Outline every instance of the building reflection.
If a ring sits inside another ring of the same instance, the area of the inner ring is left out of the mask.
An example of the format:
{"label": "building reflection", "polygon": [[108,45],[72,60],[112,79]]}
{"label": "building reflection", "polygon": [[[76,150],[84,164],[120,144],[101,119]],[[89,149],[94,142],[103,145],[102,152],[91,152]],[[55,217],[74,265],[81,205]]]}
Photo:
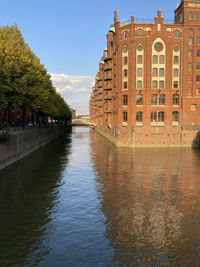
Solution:
{"label": "building reflection", "polygon": [[51,221],[59,200],[58,195],[59,188],[62,183],[62,172],[68,162],[68,157],[71,148],[70,139],[59,138],[34,153],[30,157],[11,167],[5,170],[0,172],[0,256],[0,266],[37,266],[41,260],[50,253],[50,249],[47,244],[48,237],[52,232]]}
{"label": "building reflection", "polygon": [[134,149],[117,148],[108,142],[102,137],[91,131],[91,137],[92,163],[97,174],[96,183],[96,188],[100,202],[99,207],[105,217],[104,223],[106,228],[105,235],[110,241],[110,246],[114,248],[113,262],[122,264],[122,266],[133,266],[134,264],[140,266],[162,266],[166,265],[174,266],[186,264],[194,264],[191,266],[196,266],[200,261],[198,250],[200,246],[200,230],[199,226],[200,218],[200,188],[199,183],[200,163],[200,151],[188,149]]}

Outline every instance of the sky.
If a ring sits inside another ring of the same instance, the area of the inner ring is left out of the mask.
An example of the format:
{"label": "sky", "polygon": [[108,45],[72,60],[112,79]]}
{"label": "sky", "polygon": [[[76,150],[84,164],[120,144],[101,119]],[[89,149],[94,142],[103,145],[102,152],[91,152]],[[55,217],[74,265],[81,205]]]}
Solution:
{"label": "sky", "polygon": [[165,19],[173,20],[174,11],[180,0],[157,1],[143,0],[138,1],[134,0],[43,0],[0,0],[0,26],[17,24],[25,40],[29,45],[33,51],[40,59],[42,63],[51,75],[53,84],[64,99],[66,99],[71,106],[76,109],[78,114],[88,114],[88,103],[95,77],[98,70],[98,64],[102,56],[103,50],[106,46],[106,35],[110,26],[113,22],[114,10],[118,10],[118,18],[121,22],[129,20],[132,14],[135,18],[144,19],[154,19],[157,13],[157,9],[161,9]]}

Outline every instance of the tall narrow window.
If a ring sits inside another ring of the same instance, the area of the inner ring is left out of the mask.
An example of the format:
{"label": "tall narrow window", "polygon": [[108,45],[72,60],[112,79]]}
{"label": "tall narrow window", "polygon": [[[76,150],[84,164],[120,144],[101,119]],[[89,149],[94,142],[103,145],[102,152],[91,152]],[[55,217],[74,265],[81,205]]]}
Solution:
{"label": "tall narrow window", "polygon": [[177,111],[173,111],[172,116],[172,121],[174,122],[178,122],[179,120],[179,112]]}
{"label": "tall narrow window", "polygon": [[153,88],[157,88],[158,86],[158,82],[157,81],[153,81]]}
{"label": "tall narrow window", "polygon": [[164,122],[165,117],[164,119],[164,113],[165,112],[161,111],[159,112],[158,113],[158,122]]}
{"label": "tall narrow window", "polygon": [[192,63],[188,63],[188,70],[192,70]]}
{"label": "tall narrow window", "polygon": [[153,55],[153,63],[156,64],[158,63],[158,56],[157,55]]}
{"label": "tall narrow window", "polygon": [[140,28],[138,31],[138,37],[142,37],[142,30]]}
{"label": "tall narrow window", "polygon": [[178,81],[174,81],[173,83],[173,87],[174,89],[178,89]]}
{"label": "tall narrow window", "polygon": [[142,55],[138,55],[137,58],[137,62],[138,64],[142,64]]}
{"label": "tall narrow window", "polygon": [[123,88],[126,89],[127,89],[127,82],[124,82],[123,85],[124,85]]}
{"label": "tall narrow window", "polygon": [[179,32],[180,31],[176,30],[175,29],[174,34],[176,38],[179,37]]}
{"label": "tall narrow window", "polygon": [[151,112],[151,122],[157,122],[157,112]]}
{"label": "tall narrow window", "polygon": [[143,95],[141,94],[137,94],[136,97],[136,105],[143,105]]}
{"label": "tall narrow window", "polygon": [[159,88],[162,89],[164,88],[164,81],[159,81]]}
{"label": "tall narrow window", "polygon": [[197,39],[197,43],[199,46],[200,42],[200,37],[198,37]]}
{"label": "tall narrow window", "polygon": [[193,17],[195,21],[196,19],[197,21],[198,17],[196,12],[194,12]]}
{"label": "tall narrow window", "polygon": [[164,68],[160,68],[159,71],[159,75],[160,77],[164,77]]}
{"label": "tall narrow window", "polygon": [[174,64],[178,64],[179,62],[179,57],[178,56],[174,56]]}
{"label": "tall narrow window", "polygon": [[137,75],[138,77],[142,77],[142,68],[138,68],[137,71]]}
{"label": "tall narrow window", "polygon": [[165,105],[165,95],[164,94],[160,94],[159,96],[159,100],[158,104],[161,105]]}
{"label": "tall narrow window", "polygon": [[179,95],[178,94],[174,94],[173,97],[173,105],[179,105]]}
{"label": "tall narrow window", "polygon": [[128,104],[128,96],[127,95],[123,95],[123,106],[127,106]]}
{"label": "tall narrow window", "polygon": [[159,59],[159,63],[162,64],[164,64],[164,55],[160,55]]}
{"label": "tall narrow window", "polygon": [[199,69],[200,71],[200,63],[197,63],[196,67],[198,71]]}
{"label": "tall narrow window", "polygon": [[151,105],[157,105],[158,99],[158,95],[157,94],[153,94],[151,98]]}
{"label": "tall narrow window", "polygon": [[191,57],[192,57],[192,50],[188,50],[188,56]]}
{"label": "tall narrow window", "polygon": [[188,19],[191,20],[192,20],[192,13],[190,11],[188,14]]}
{"label": "tall narrow window", "polygon": [[136,121],[138,122],[142,122],[143,120],[143,113],[144,112],[140,111],[136,113]]}
{"label": "tall narrow window", "polygon": [[196,78],[196,82],[200,82],[200,75],[197,75]]}
{"label": "tall narrow window", "polygon": [[157,68],[153,68],[153,77],[157,77],[158,75],[158,69]]}
{"label": "tall narrow window", "polygon": [[124,39],[128,39],[127,38],[128,33],[126,32],[124,32]]}
{"label": "tall narrow window", "polygon": [[127,69],[124,69],[124,75],[126,78],[127,74]]}
{"label": "tall narrow window", "polygon": [[193,43],[193,37],[189,37],[188,41],[189,45],[192,45]]}
{"label": "tall narrow window", "polygon": [[142,88],[142,81],[137,81],[137,88]]}
{"label": "tall narrow window", "polygon": [[178,69],[173,69],[173,76],[176,77],[178,76]]}
{"label": "tall narrow window", "polygon": [[125,55],[124,60],[124,64],[127,64],[128,60],[128,59]]}
{"label": "tall narrow window", "polygon": [[127,122],[128,117],[127,112],[123,112],[123,122]]}
{"label": "tall narrow window", "polygon": [[197,53],[197,57],[200,57],[200,50],[198,50]]}

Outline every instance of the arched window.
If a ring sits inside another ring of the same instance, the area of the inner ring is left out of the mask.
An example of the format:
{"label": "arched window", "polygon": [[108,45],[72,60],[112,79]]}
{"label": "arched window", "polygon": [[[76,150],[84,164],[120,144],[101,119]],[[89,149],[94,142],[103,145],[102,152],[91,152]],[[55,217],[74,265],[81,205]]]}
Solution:
{"label": "arched window", "polygon": [[143,105],[143,95],[141,94],[137,94],[136,97],[136,105]]}
{"label": "arched window", "polygon": [[164,87],[164,81],[159,81],[159,89],[163,89]]}
{"label": "arched window", "polygon": [[159,112],[158,113],[158,122],[164,122],[165,117],[164,119],[164,113],[165,112],[161,111]]}
{"label": "arched window", "polygon": [[178,122],[179,120],[179,112],[177,111],[173,111],[172,116],[172,121],[174,122]]}
{"label": "arched window", "polygon": [[158,86],[158,82],[157,81],[153,81],[153,88],[157,88]]}
{"label": "arched window", "polygon": [[127,39],[128,34],[125,30],[124,35],[124,39]]}
{"label": "arched window", "polygon": [[123,52],[126,53],[128,50],[128,46],[126,46],[123,48]]}
{"label": "arched window", "polygon": [[157,77],[158,75],[158,69],[157,68],[153,68],[153,77]]}
{"label": "arched window", "polygon": [[128,59],[125,55],[124,60],[124,64],[127,64],[128,60]]}
{"label": "arched window", "polygon": [[138,31],[138,37],[142,37],[142,30],[140,28]]}
{"label": "arched window", "polygon": [[137,76],[140,77],[142,76],[142,68],[138,68],[137,71]]}
{"label": "arched window", "polygon": [[192,20],[192,13],[190,11],[188,14],[188,19],[191,20]]}
{"label": "arched window", "polygon": [[143,120],[143,113],[144,112],[140,111],[136,113],[136,121],[138,122],[142,122]]}
{"label": "arched window", "polygon": [[174,94],[173,97],[173,105],[179,105],[179,95],[178,94]]}
{"label": "arched window", "polygon": [[157,55],[153,55],[153,63],[156,64],[158,63],[158,56]]}
{"label": "arched window", "polygon": [[160,77],[164,77],[164,68],[160,68],[159,71],[159,75]]}
{"label": "arched window", "polygon": [[161,105],[165,105],[165,95],[164,94],[160,94],[159,96],[159,100],[158,104]]}
{"label": "arched window", "polygon": [[157,105],[158,99],[158,95],[157,94],[153,94],[151,98],[151,105]]}
{"label": "arched window", "polygon": [[194,12],[193,16],[194,20],[197,20],[198,18],[198,16],[196,12]]}
{"label": "arched window", "polygon": [[123,84],[123,88],[126,89],[127,89],[127,82],[124,82]]}
{"label": "arched window", "polygon": [[151,112],[151,122],[157,122],[157,112]]}

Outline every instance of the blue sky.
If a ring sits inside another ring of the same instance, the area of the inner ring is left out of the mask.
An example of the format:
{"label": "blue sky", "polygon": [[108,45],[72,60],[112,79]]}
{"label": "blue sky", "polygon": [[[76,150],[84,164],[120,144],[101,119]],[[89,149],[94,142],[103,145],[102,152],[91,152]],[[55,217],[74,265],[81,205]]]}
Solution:
{"label": "blue sky", "polygon": [[26,41],[34,52],[52,75],[53,84],[72,107],[76,108],[78,113],[83,114],[88,114],[88,102],[92,84],[98,69],[98,63],[101,57],[104,47],[106,47],[106,34],[111,23],[113,23],[113,13],[116,8],[118,11],[118,16],[119,20],[124,21],[128,20],[132,14],[137,18],[153,19],[157,12],[157,9],[161,8],[164,18],[173,20],[174,11],[180,0],[176,1],[172,0],[165,1],[133,0],[84,0],[5,0],[0,0],[1,11],[0,14],[0,25],[10,25],[16,22]]}

